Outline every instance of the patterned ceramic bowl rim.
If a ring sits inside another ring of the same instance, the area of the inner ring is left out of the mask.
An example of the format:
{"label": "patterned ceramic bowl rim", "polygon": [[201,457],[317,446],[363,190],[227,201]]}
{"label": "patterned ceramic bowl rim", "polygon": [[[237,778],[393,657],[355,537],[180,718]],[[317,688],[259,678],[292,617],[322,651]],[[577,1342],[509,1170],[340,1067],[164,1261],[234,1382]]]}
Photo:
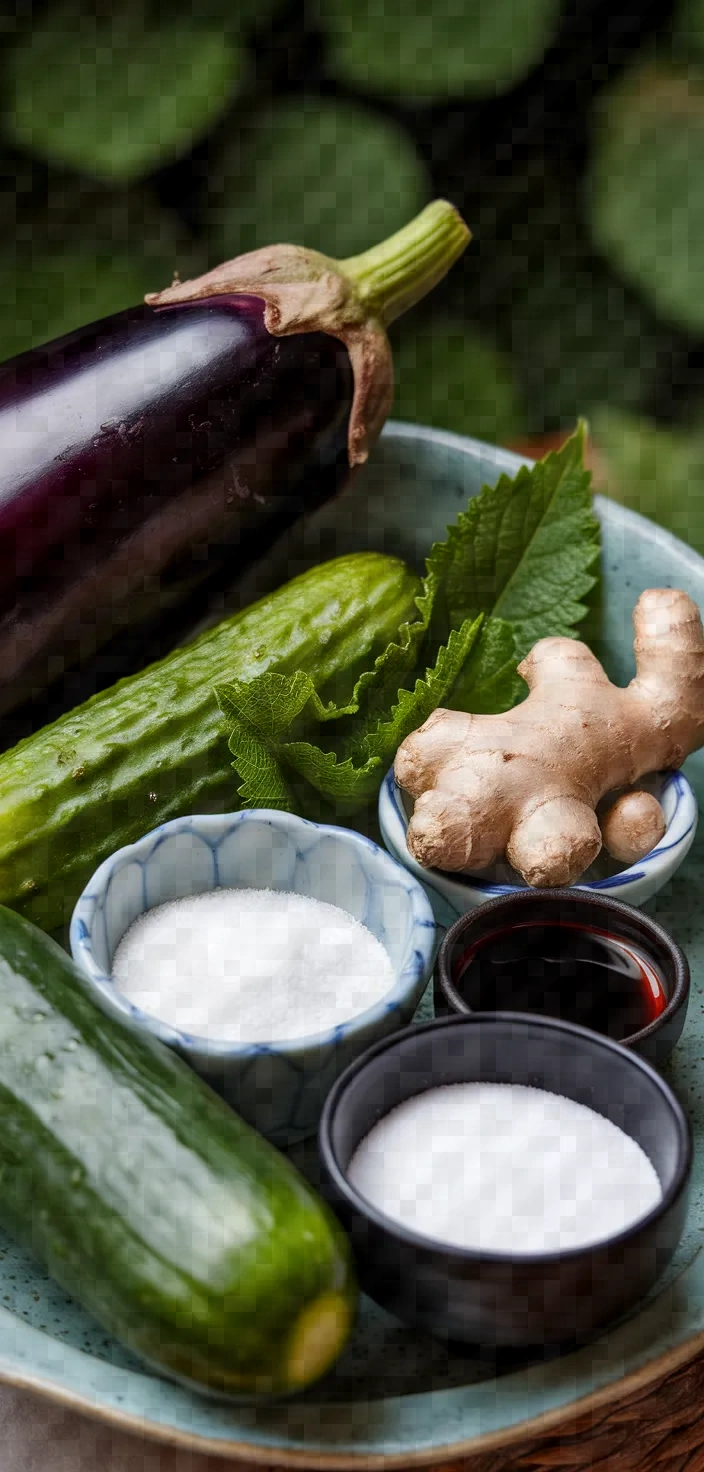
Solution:
{"label": "patterned ceramic bowl rim", "polygon": [[[206,1056],[248,1059],[261,1054],[284,1054],[294,1059],[312,1050],[328,1048],[380,1021],[386,1013],[399,1007],[416,988],[422,975],[430,975],[435,945],[435,924],[430,904],[420,884],[402,866],[370,839],[342,827],[314,823],[289,813],[264,809],[252,809],[224,815],[191,815],[166,822],[133,843],[116,851],[97,868],[75,906],[70,927],[71,953],[106,1007],[134,1026],[147,1031],[165,1044]],[[261,820],[294,834],[302,829],[335,836],[342,842],[354,847],[383,872],[385,882],[394,884],[406,895],[411,913],[410,937],[401,963],[396,968],[396,979],[392,988],[373,1006],[324,1033],[283,1041],[239,1043],[188,1034],[146,1013],[121,996],[110,977],[93,955],[92,926],[110,880],[115,871],[132,862],[145,864],[170,836],[194,830],[202,839],[218,842],[236,827]]]}
{"label": "patterned ceramic bowl rim", "polygon": [[[698,818],[697,800],[688,780],[681,771],[670,771],[665,774],[660,798],[671,810],[665,835],[660,843],[641,860],[610,877],[579,883],[572,887],[608,894],[615,893],[658,872],[663,883],[672,875],[688,851],[695,834]],[[416,875],[423,884],[449,899],[454,896],[465,903],[468,893],[476,893],[487,899],[520,891],[522,886],[487,882],[474,875],[464,879],[433,869],[425,869],[410,855],[406,840],[408,821],[401,792],[395,783],[393,769],[389,769],[383,782],[379,798],[379,814],[385,841],[388,833],[389,845],[410,872]]]}

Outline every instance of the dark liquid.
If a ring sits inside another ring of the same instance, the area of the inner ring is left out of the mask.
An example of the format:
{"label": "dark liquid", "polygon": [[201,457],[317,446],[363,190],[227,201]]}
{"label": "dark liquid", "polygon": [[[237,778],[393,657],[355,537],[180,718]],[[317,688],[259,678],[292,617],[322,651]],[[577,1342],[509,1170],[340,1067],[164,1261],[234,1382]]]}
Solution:
{"label": "dark liquid", "polygon": [[645,1027],[660,1015],[668,1003],[662,977],[651,960],[634,944],[598,930],[574,924],[530,922],[494,931],[466,950],[454,972],[453,985],[471,1010],[495,1010],[537,1013],[577,1023],[621,1041]]}

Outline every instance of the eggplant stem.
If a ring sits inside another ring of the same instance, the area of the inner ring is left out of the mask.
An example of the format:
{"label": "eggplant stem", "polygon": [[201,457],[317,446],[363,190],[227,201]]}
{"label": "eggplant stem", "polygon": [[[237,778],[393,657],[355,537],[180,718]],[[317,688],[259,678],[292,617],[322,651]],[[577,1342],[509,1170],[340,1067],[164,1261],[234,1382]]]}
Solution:
{"label": "eggplant stem", "polygon": [[337,262],[338,269],[355,284],[358,298],[372,316],[386,326],[422,299],[445,275],[464,250],[471,237],[470,231],[456,208],[446,200],[435,200],[407,225],[386,240],[359,255]]}

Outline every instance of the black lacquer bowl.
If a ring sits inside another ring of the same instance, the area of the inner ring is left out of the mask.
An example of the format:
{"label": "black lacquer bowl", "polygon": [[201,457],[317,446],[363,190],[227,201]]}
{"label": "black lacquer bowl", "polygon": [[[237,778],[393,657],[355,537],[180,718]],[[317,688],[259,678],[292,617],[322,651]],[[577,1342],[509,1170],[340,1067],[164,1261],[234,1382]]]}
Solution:
{"label": "black lacquer bowl", "polygon": [[[638,946],[658,973],[667,999],[664,1009],[654,1020],[617,1040],[661,1068],[667,1060],[683,1031],[689,999],[690,973],[686,955],[662,926],[640,910],[612,898],[573,888],[554,889],[526,889],[492,899],[481,906],[460,916],[446,933],[439,950],[435,970],[434,995],[436,1017],[451,1014],[469,1016],[471,1010],[461,991],[460,971],[468,948],[496,933],[531,923],[571,925],[608,933],[618,940]],[[581,992],[579,1016],[552,1013],[598,1031],[606,1030],[599,1025],[604,1015],[604,983],[596,970]],[[516,999],[510,1002],[510,986],[506,986],[507,1010],[526,1011],[519,1000],[521,977],[516,973]],[[551,1015],[547,1005],[541,1014]]]}
{"label": "black lacquer bowl", "polygon": [[[320,1149],[326,1176],[325,1193],[350,1236],[363,1289],[403,1320],[453,1340],[484,1346],[567,1346],[596,1332],[629,1309],[647,1292],[671,1259],[683,1230],[692,1154],[690,1124],[670,1088],[650,1064],[618,1043],[570,1023],[516,1013],[475,1013],[410,1027],[371,1048],[346,1070],[328,1096],[320,1126]],[[564,1095],[604,1115],[638,1142],[653,1163],[664,1193],[658,1206],[625,1231],[593,1246],[536,1255],[477,1252],[424,1238],[384,1216],[351,1186],[346,1172],[357,1145],[381,1117],[406,1099],[433,1086],[479,1081],[533,1086]]]}

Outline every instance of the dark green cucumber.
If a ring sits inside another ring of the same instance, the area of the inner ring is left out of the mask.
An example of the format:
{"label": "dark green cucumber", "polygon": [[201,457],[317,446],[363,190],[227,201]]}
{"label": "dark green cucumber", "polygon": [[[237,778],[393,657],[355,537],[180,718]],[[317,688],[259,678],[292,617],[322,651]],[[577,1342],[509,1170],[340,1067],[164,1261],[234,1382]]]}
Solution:
{"label": "dark green cucumber", "polygon": [[187,1065],[156,1041],[137,1035],[97,1008],[76,965],[58,945],[19,915],[0,906],[0,1223],[32,1250],[51,1275],[113,1335],[157,1367],[179,1378],[231,1395],[256,1396],[296,1391],[317,1378],[334,1361],[346,1340],[355,1307],[355,1289],[346,1239],[329,1211],[289,1162],[231,1111]]}
{"label": "dark green cucumber", "polygon": [[0,903],[14,907],[50,931],[65,921],[96,866],[111,853],[168,819],[187,813],[234,810],[237,806],[237,780],[232,769],[223,720],[212,687],[218,681],[251,678],[268,669],[309,671],[319,689],[330,696],[350,693],[355,679],[398,632],[400,625],[414,614],[419,581],[400,560],[375,553],[358,553],[316,567],[135,676],[123,680],[0,756]]}

